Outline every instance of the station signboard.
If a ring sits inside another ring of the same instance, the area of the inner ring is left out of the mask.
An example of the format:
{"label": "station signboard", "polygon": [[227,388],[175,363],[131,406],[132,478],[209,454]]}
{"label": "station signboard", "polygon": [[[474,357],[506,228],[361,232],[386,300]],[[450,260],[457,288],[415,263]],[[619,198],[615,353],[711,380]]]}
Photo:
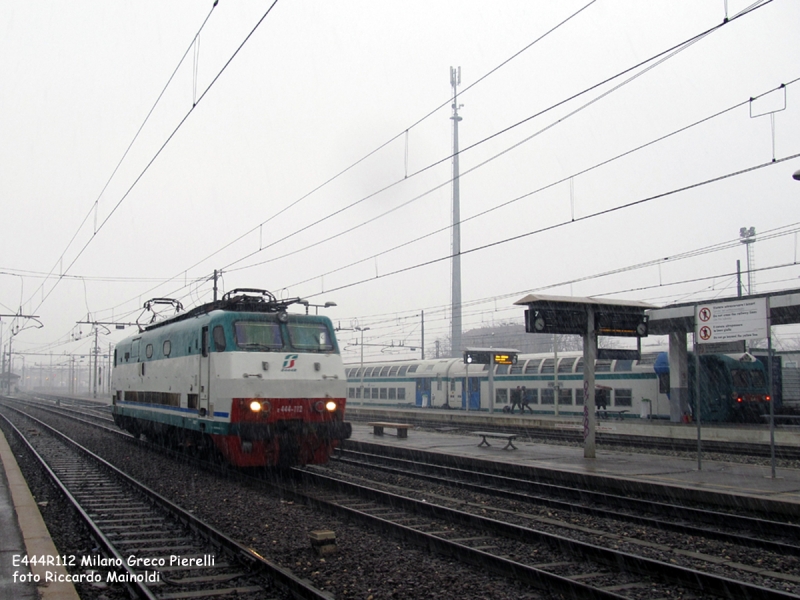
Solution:
{"label": "station signboard", "polygon": [[697,344],[723,343],[741,341],[753,341],[767,338],[767,311],[765,298],[743,299],[729,302],[698,304],[695,309],[695,339]]}

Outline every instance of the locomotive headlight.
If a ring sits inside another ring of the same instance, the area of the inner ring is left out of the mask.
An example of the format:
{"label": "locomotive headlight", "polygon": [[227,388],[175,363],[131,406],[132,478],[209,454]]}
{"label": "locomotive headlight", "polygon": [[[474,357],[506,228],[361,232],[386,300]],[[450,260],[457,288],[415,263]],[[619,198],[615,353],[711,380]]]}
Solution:
{"label": "locomotive headlight", "polygon": [[338,407],[335,401],[329,401],[325,404],[325,408],[330,412],[336,411]]}
{"label": "locomotive headlight", "polygon": [[263,409],[261,402],[253,400],[250,404],[250,410],[254,412],[259,412]]}

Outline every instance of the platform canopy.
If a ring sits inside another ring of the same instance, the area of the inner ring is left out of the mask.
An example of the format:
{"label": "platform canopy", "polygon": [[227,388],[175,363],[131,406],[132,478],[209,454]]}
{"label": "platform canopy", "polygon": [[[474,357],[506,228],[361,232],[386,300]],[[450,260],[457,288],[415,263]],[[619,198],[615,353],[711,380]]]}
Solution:
{"label": "platform canopy", "polygon": [[[648,311],[650,333],[654,335],[664,335],[674,332],[693,332],[695,328],[695,308],[699,302],[695,301],[687,303],[676,304]],[[771,325],[795,324],[800,323],[800,290],[790,290],[750,295],[742,297],[714,298],[713,303],[729,302],[742,299],[769,298],[770,308],[770,319]],[[713,302],[707,300],[707,305]]]}

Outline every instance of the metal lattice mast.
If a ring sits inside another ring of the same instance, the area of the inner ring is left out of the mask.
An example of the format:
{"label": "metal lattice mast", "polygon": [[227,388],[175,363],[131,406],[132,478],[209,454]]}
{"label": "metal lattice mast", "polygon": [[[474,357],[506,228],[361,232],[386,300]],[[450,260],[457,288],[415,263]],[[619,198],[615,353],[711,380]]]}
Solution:
{"label": "metal lattice mast", "polygon": [[452,321],[451,328],[451,357],[459,357],[462,349],[461,273],[460,214],[460,192],[459,185],[460,181],[459,160],[458,127],[461,118],[458,114],[458,109],[462,106],[457,103],[457,87],[461,82],[461,76],[460,67],[456,68],[450,67],[450,80],[453,91],[452,115],[453,127],[453,159],[452,240],[452,275],[451,312]]}

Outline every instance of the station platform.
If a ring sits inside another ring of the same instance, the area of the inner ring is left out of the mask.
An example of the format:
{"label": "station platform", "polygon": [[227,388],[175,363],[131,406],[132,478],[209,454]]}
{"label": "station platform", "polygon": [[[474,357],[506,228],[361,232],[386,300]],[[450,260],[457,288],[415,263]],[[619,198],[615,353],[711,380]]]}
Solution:
{"label": "station platform", "polygon": [[[35,500],[32,495],[4,435],[0,432],[0,503],[0,589],[0,598],[19,600],[80,600],[72,583],[63,580],[67,573],[63,566],[24,565],[19,557],[57,557],[59,554],[44,523]],[[49,574],[54,581],[46,583]],[[33,581],[38,575],[39,583]]]}
{"label": "station platform", "polygon": [[[491,413],[487,411],[466,411],[462,409],[422,408],[398,408],[358,406],[348,402],[346,409],[346,420],[367,421],[386,421],[407,422],[419,425],[427,423],[446,423],[454,427],[510,427],[524,429],[564,430],[583,431],[583,416],[576,413],[568,413],[560,415],[528,413],[507,413],[497,410]],[[610,410],[596,420],[596,432],[626,436],[670,438],[680,440],[697,440],[697,425],[693,423],[675,423],[662,419],[643,419],[636,415]],[[701,423],[701,440],[742,443],[770,445],[770,432],[767,424]],[[778,423],[774,432],[776,445],[800,447],[800,425]]]}
{"label": "station platform", "polygon": [[[458,463],[470,463],[471,468],[482,465],[513,474],[525,474],[538,480],[591,482],[601,477],[604,487],[659,494],[679,502],[706,502],[713,496],[724,504],[744,506],[800,517],[800,469],[777,468],[773,479],[771,464],[754,465],[707,460],[701,456],[701,469],[696,460],[657,454],[638,453],[596,448],[595,458],[585,458],[583,447],[533,442],[519,436],[514,442],[517,449],[504,449],[506,440],[489,439],[490,447],[479,446],[482,440],[479,434],[462,431],[436,431],[429,428],[414,428],[409,430],[406,437],[395,437],[389,427],[383,435],[375,435],[373,427],[361,422],[353,422],[353,436],[345,442],[344,448],[369,450],[376,446],[389,446],[395,449],[403,448],[412,458],[414,450],[441,454]],[[490,428],[485,421],[475,431],[485,431]],[[394,415],[394,422],[402,423],[401,415]]]}

